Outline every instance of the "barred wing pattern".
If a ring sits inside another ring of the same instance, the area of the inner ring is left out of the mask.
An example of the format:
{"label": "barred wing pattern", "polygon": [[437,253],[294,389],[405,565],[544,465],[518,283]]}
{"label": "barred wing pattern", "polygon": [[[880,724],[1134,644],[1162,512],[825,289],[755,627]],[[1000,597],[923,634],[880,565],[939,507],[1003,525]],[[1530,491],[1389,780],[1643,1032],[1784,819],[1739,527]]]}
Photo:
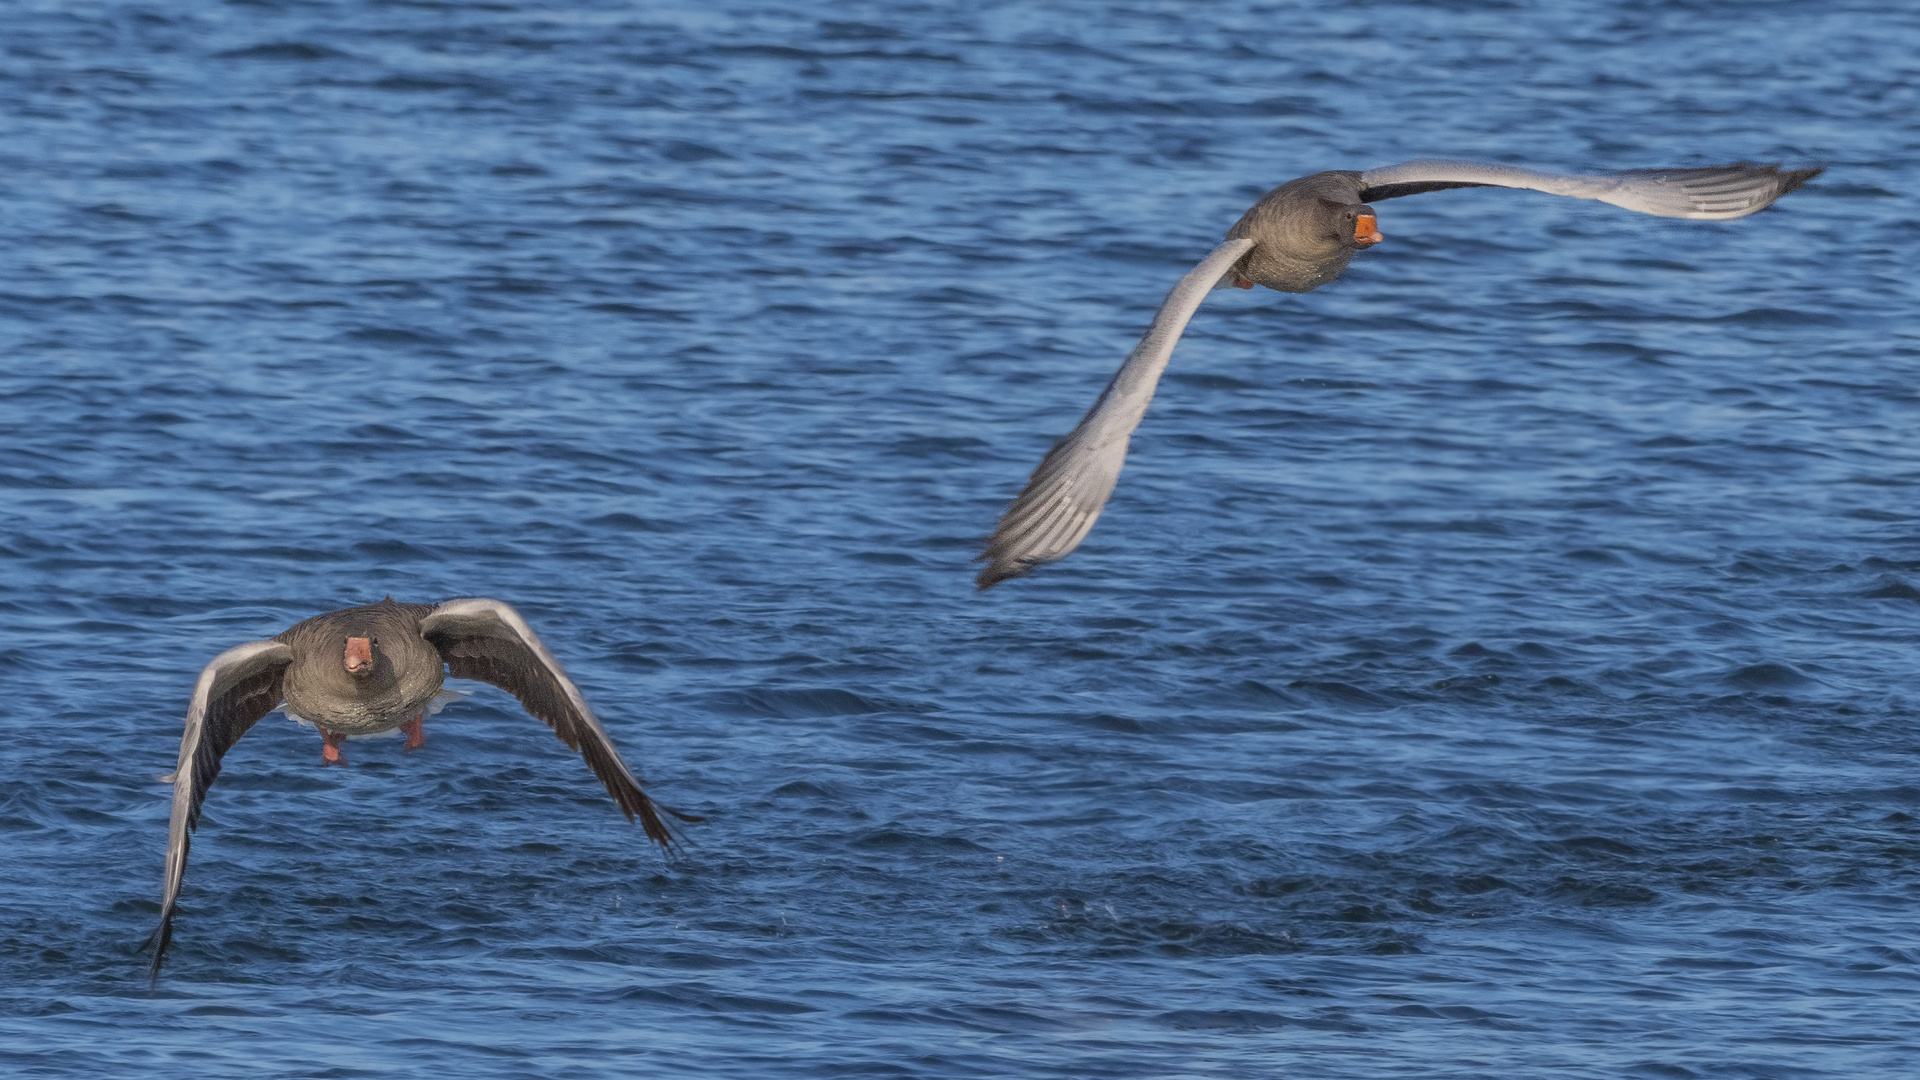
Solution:
{"label": "barred wing pattern", "polygon": [[1220,245],[1174,286],[1157,312],[1149,328],[1097,400],[1075,429],[1049,451],[1003,516],[978,559],[988,563],[975,578],[982,591],[1004,580],[1030,573],[1039,565],[1060,559],[1075,549],[1094,526],[1119,477],[1133,430],[1139,425],[1179,337],[1202,301],[1255,242],[1242,237]]}
{"label": "barred wing pattern", "polygon": [[156,980],[171,937],[171,923],[183,881],[190,843],[189,833],[196,828],[208,789],[220,771],[223,755],[257,722],[281,703],[283,678],[293,655],[291,647],[278,641],[256,641],[227,650],[210,662],[200,674],[185,721],[185,731],[172,780],[174,785],[161,922],[150,941],[155,948],[149,977]]}
{"label": "barred wing pattern", "polygon": [[563,742],[581,754],[630,821],[638,818],[648,837],[671,855],[678,850],[676,838],[658,811],[662,810],[688,822],[702,819],[654,804],[645,793],[578,690],[526,622],[511,606],[493,599],[473,598],[446,601],[421,620],[421,634],[438,649],[453,677],[484,681],[512,693],[532,715],[549,725]]}
{"label": "barred wing pattern", "polygon": [[1738,163],[1716,167],[1628,170],[1606,175],[1552,174],[1503,164],[1447,159],[1421,159],[1362,172],[1362,203],[1451,188],[1489,186],[1534,190],[1568,197],[1598,200],[1630,210],[1659,216],[1705,220],[1728,220],[1756,213],[1824,171],[1822,167],[1784,171],[1776,164]]}

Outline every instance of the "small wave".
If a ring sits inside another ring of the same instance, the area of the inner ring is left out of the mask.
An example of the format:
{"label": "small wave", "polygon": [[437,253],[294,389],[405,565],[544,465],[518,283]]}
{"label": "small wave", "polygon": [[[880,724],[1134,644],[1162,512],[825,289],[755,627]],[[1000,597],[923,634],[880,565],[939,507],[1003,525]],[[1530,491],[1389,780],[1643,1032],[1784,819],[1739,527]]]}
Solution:
{"label": "small wave", "polygon": [[754,688],[710,694],[701,699],[716,711],[738,715],[784,718],[866,715],[888,711],[886,706],[850,691],[831,687],[816,688]]}
{"label": "small wave", "polygon": [[225,59],[308,62],[348,58],[347,54],[326,46],[296,41],[285,41],[260,44],[216,53],[216,58]]}
{"label": "small wave", "polygon": [[1724,676],[1724,682],[1743,689],[1758,690],[1773,690],[1805,685],[1814,680],[1789,665],[1773,662],[1762,662],[1733,670]]}

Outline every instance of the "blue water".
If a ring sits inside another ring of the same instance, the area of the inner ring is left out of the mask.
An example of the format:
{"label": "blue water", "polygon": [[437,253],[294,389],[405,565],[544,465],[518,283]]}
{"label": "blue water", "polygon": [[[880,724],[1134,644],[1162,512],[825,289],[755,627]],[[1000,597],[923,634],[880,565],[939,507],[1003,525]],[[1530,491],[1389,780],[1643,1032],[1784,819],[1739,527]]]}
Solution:
{"label": "blue water", "polygon": [[[834,5],[824,18],[772,3],[8,2],[0,5],[0,709],[0,1072],[10,1076],[1883,1077],[1920,1072],[1920,353],[1913,250],[1920,237],[1920,18],[1904,3]],[[212,655],[323,610],[391,595],[408,600],[487,595],[516,604],[562,659],[659,799],[702,815],[684,865],[665,864],[562,744],[486,686],[429,722],[425,751],[368,739],[323,771],[317,735],[273,715],[229,754],[196,841],[173,952],[154,993],[139,948],[157,917],[171,769],[194,676]],[[1181,346],[1106,515],[1080,552],[1033,577],[976,595],[967,560],[1052,439],[1076,422],[1172,284],[1264,189],[1297,175],[1441,154],[1566,169],[1777,159],[1831,171],[1766,214],[1724,225],[1671,221],[1531,194],[1459,190],[1380,204],[1384,242],[1317,294],[1214,293]]]}

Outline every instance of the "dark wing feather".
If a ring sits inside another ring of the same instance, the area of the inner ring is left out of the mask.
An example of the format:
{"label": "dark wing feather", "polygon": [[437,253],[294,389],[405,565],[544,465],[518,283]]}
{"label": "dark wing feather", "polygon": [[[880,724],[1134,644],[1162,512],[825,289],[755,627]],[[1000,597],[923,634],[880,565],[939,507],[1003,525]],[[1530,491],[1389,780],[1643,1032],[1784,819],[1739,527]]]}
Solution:
{"label": "dark wing feather", "polygon": [[514,695],[531,714],[549,725],[566,745],[580,753],[631,822],[637,817],[649,837],[671,855],[678,852],[678,840],[660,814],[660,810],[688,822],[703,819],[655,804],[645,793],[571,680],[516,611],[502,602],[485,599],[464,599],[444,602],[421,620],[421,634],[439,650],[452,676],[488,682]]}
{"label": "dark wing feather", "polygon": [[192,832],[197,826],[206,794],[221,769],[223,756],[257,722],[281,703],[284,674],[293,654],[290,647],[274,640],[242,644],[219,655],[201,673],[185,722],[185,730],[175,772],[163,906],[160,924],[149,941],[155,948],[149,977],[156,980],[172,935],[171,924],[184,876]]}
{"label": "dark wing feather", "polygon": [[1491,184],[1461,181],[1428,181],[1385,184],[1362,188],[1359,194],[1360,202],[1367,203],[1448,189],[1496,186]]}

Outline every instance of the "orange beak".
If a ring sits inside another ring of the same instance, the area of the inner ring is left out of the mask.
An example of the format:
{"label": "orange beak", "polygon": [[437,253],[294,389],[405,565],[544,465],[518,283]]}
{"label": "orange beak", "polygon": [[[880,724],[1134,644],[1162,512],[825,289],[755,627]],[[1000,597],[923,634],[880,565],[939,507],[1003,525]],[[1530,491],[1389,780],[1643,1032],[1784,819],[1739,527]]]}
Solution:
{"label": "orange beak", "polygon": [[1357,245],[1363,248],[1368,247],[1383,240],[1384,236],[1378,231],[1376,218],[1371,212],[1357,217],[1356,221],[1354,239]]}
{"label": "orange beak", "polygon": [[359,674],[370,669],[372,665],[371,642],[367,637],[349,637],[346,644],[344,659],[346,670],[353,674]]}

